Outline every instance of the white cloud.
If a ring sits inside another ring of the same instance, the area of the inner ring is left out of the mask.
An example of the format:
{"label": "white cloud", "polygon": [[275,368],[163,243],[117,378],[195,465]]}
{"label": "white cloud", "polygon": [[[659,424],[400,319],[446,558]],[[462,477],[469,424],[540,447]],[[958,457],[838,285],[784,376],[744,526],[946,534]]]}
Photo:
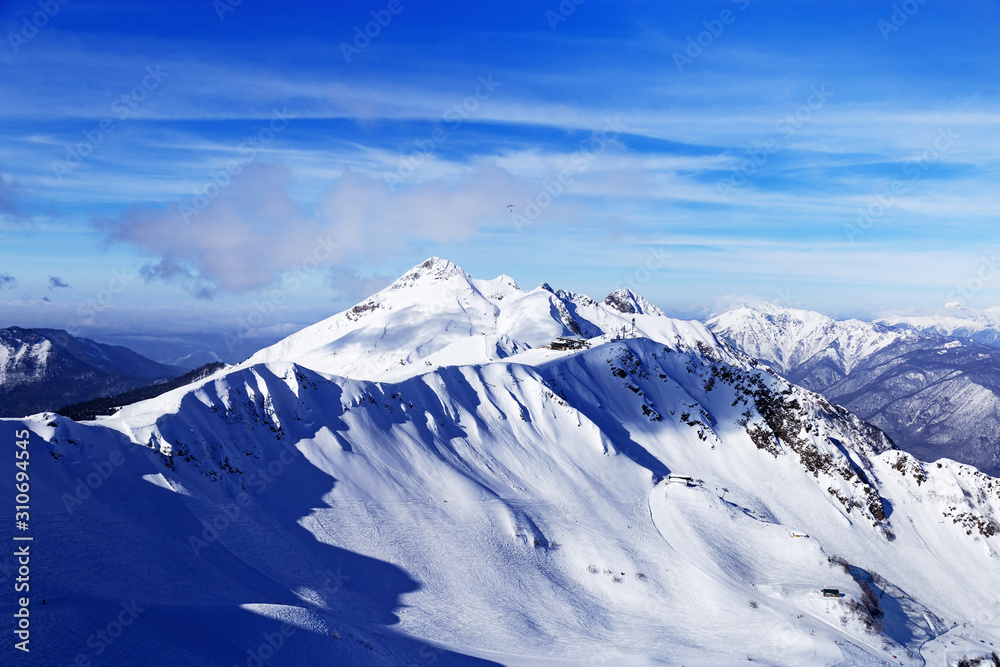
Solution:
{"label": "white cloud", "polygon": [[202,296],[211,296],[217,290],[247,292],[271,285],[285,272],[380,261],[395,252],[421,241],[444,242],[472,238],[482,225],[504,220],[506,203],[517,191],[516,179],[506,171],[487,165],[472,168],[457,181],[425,183],[416,188],[403,184],[396,193],[390,191],[383,179],[347,171],[336,179],[316,207],[306,210],[290,197],[291,179],[287,168],[265,164],[252,164],[236,177],[199,211],[190,205],[200,200],[175,201],[164,207],[134,206],[115,218],[96,221],[112,241],[127,243],[157,260],[144,269],[145,277],[181,281],[188,289]]}

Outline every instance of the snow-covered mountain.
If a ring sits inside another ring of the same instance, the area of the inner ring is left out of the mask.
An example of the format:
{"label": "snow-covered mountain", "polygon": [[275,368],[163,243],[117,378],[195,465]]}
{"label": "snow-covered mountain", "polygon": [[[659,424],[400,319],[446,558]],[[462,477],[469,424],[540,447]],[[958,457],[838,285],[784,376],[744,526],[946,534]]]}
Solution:
{"label": "snow-covered mountain", "polygon": [[893,344],[917,337],[912,332],[892,330],[886,327],[854,319],[839,321],[816,312],[783,307],[764,302],[753,306],[744,305],[709,319],[707,323],[711,330],[745,353],[770,365],[791,381],[819,391],[843,379],[875,352]]}
{"label": "snow-covered mountain", "polygon": [[[90,423],[53,416],[0,421],[0,439],[14,443],[30,431],[32,478],[32,664],[130,664],[157,665],[532,665],[775,664],[919,665],[997,650],[1000,625],[994,591],[1000,589],[1000,481],[952,460],[925,465],[895,448],[879,430],[816,394],[795,386],[717,339],[702,323],[669,320],[630,293],[601,302],[547,287],[520,291],[508,277],[478,281],[448,262],[431,258],[373,297],[214,375]],[[15,457],[0,457],[0,478],[14,478]],[[3,661],[27,658],[6,642],[0,650]],[[838,589],[845,597],[823,597],[822,588]]]}
{"label": "snow-covered mountain", "polygon": [[552,343],[559,337],[608,340],[618,335],[640,335],[664,341],[698,340],[711,346],[716,339],[701,323],[672,320],[643,298],[625,289],[616,291],[601,303],[581,294],[551,288],[547,283],[529,291],[521,290],[509,276],[502,275],[492,280],[474,279],[450,261],[430,257],[383,290],[350,309],[300,331],[250,357],[249,364],[288,359],[319,372],[371,380],[398,380],[444,365],[488,363]]}
{"label": "snow-covered mountain", "polygon": [[126,348],[98,343],[89,339],[76,337],[63,330],[10,328],[0,330],[0,416],[10,417],[57,409],[71,403],[130,390],[182,375],[181,369],[152,361]]}
{"label": "snow-covered mountain", "polygon": [[981,311],[965,307],[955,301],[947,304],[935,314],[923,316],[895,316],[879,318],[877,322],[896,329],[905,330],[921,331],[950,337],[965,338],[993,346],[1000,346],[1000,307],[992,307]]}
{"label": "snow-covered mountain", "polygon": [[824,395],[874,424],[890,435],[898,446],[923,459],[932,461],[943,456],[970,464],[991,475],[1000,476],[1000,350],[992,346],[946,339],[908,340],[885,348],[872,355],[848,377],[822,390]]}
{"label": "snow-covered mountain", "polygon": [[973,465],[990,474],[1000,475],[1000,355],[996,347],[900,328],[854,320],[838,321],[818,313],[769,305],[739,308],[710,319],[708,325],[715,333],[745,353],[775,368],[789,380],[818,392],[884,430],[899,447],[926,460],[947,457]]}

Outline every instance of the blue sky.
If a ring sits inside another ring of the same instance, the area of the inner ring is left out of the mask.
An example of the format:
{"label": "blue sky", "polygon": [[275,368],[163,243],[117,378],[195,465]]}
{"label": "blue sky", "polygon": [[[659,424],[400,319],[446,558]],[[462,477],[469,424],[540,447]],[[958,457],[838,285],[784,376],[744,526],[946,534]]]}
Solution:
{"label": "blue sky", "polygon": [[[698,316],[752,296],[843,316],[934,311],[992,264],[998,249],[1000,1],[816,2],[809,1],[448,3],[392,2],[239,2],[108,3],[43,1],[0,4],[0,326],[52,326],[82,332],[229,331],[247,321],[276,332],[309,323],[349,306],[431,254],[447,257],[479,278],[509,273],[525,288],[544,281],[596,297],[628,284],[673,315]],[[971,308],[1000,304],[1000,271],[959,296]]]}

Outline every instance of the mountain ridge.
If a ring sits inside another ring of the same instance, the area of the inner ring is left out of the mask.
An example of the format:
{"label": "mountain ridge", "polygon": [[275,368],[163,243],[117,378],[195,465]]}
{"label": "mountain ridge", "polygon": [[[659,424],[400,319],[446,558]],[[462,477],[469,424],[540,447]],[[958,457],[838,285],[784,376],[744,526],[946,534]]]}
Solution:
{"label": "mountain ridge", "polygon": [[392,284],[354,306],[306,328],[249,357],[249,363],[295,358],[312,369],[354,377],[377,378],[400,377],[417,372],[427,365],[485,362],[546,345],[560,337],[609,338],[631,330],[634,316],[638,335],[651,332],[664,339],[697,338],[708,344],[715,344],[715,338],[700,322],[672,320],[639,295],[619,290],[608,297],[616,304],[601,303],[585,295],[552,288],[544,283],[533,290],[522,290],[506,274],[491,280],[472,279],[466,272],[449,261],[433,257],[415,266]]}
{"label": "mountain ridge", "polygon": [[[955,461],[922,462],[896,448],[880,430],[814,392],[797,386],[713,335],[703,324],[622,311],[579,294],[544,289],[522,290],[500,278],[487,298],[464,272],[432,265],[401,288],[387,289],[237,365],[84,424],[54,415],[0,422],[0,429],[31,431],[39,511],[49,531],[60,531],[76,559],[39,558],[34,571],[58,614],[36,619],[51,663],[72,661],[75,631],[103,612],[96,596],[132,597],[151,612],[108,648],[108,659],[124,659],[139,646],[156,646],[149,664],[245,664],[245,647],[291,623],[296,635],[274,651],[274,664],[428,664],[421,655],[438,656],[442,664],[649,664],[666,659],[719,664],[750,659],[770,664],[922,664],[960,646],[977,648],[1000,630],[990,592],[1000,587],[1000,481]],[[555,334],[572,334],[569,321],[588,334],[574,350],[545,347]],[[198,619],[201,642],[171,631],[187,617]],[[388,355],[389,363],[355,364],[342,356]],[[845,598],[823,598],[820,588],[839,587]],[[103,545],[111,530],[119,549],[109,556]],[[0,460],[0,474],[11,474],[13,460]],[[117,572],[144,564],[125,582]],[[92,469],[101,483],[82,481]]]}

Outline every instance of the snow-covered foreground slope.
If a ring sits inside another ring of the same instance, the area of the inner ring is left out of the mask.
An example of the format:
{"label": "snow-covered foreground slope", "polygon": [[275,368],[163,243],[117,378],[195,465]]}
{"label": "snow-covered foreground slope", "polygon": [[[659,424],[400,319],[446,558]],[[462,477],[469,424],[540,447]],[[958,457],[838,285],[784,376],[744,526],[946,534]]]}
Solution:
{"label": "snow-covered foreground slope", "polygon": [[1000,355],[993,346],[904,329],[889,329],[882,325],[855,320],[837,321],[818,313],[763,304],[757,307],[742,307],[709,320],[708,327],[739,350],[774,367],[789,380],[820,393],[883,429],[899,447],[926,460],[946,457],[968,463],[992,475],[1000,475]]}
{"label": "snow-covered foreground slope", "polygon": [[[2,664],[77,664],[154,665],[418,665],[463,664],[557,665],[734,664],[922,664],[995,649],[1000,628],[995,591],[1000,589],[1000,482],[955,462],[926,465],[893,448],[882,433],[821,397],[790,384],[713,339],[703,327],[650,314],[652,335],[613,341],[600,334],[581,350],[526,349],[528,334],[550,337],[560,309],[533,311],[524,303],[524,321],[495,326],[516,345],[490,361],[444,363],[434,354],[494,355],[492,346],[467,350],[449,326],[409,318],[400,325],[441,337],[420,357],[351,378],[309,368],[291,352],[326,361],[347,357],[337,346],[285,344],[289,357],[254,360],[94,422],[78,424],[63,418],[0,421],[0,438],[9,443],[20,428],[32,431],[32,652],[29,662],[4,643]],[[870,587],[883,614],[874,618],[854,606]],[[0,460],[0,476],[13,478],[13,455]],[[391,320],[378,343],[387,363]],[[400,348],[411,355],[422,339],[401,339]],[[845,597],[823,598],[821,588],[839,588]],[[593,323],[603,307],[573,317]],[[372,344],[345,334],[344,347]],[[486,338],[475,328],[465,338]]]}

